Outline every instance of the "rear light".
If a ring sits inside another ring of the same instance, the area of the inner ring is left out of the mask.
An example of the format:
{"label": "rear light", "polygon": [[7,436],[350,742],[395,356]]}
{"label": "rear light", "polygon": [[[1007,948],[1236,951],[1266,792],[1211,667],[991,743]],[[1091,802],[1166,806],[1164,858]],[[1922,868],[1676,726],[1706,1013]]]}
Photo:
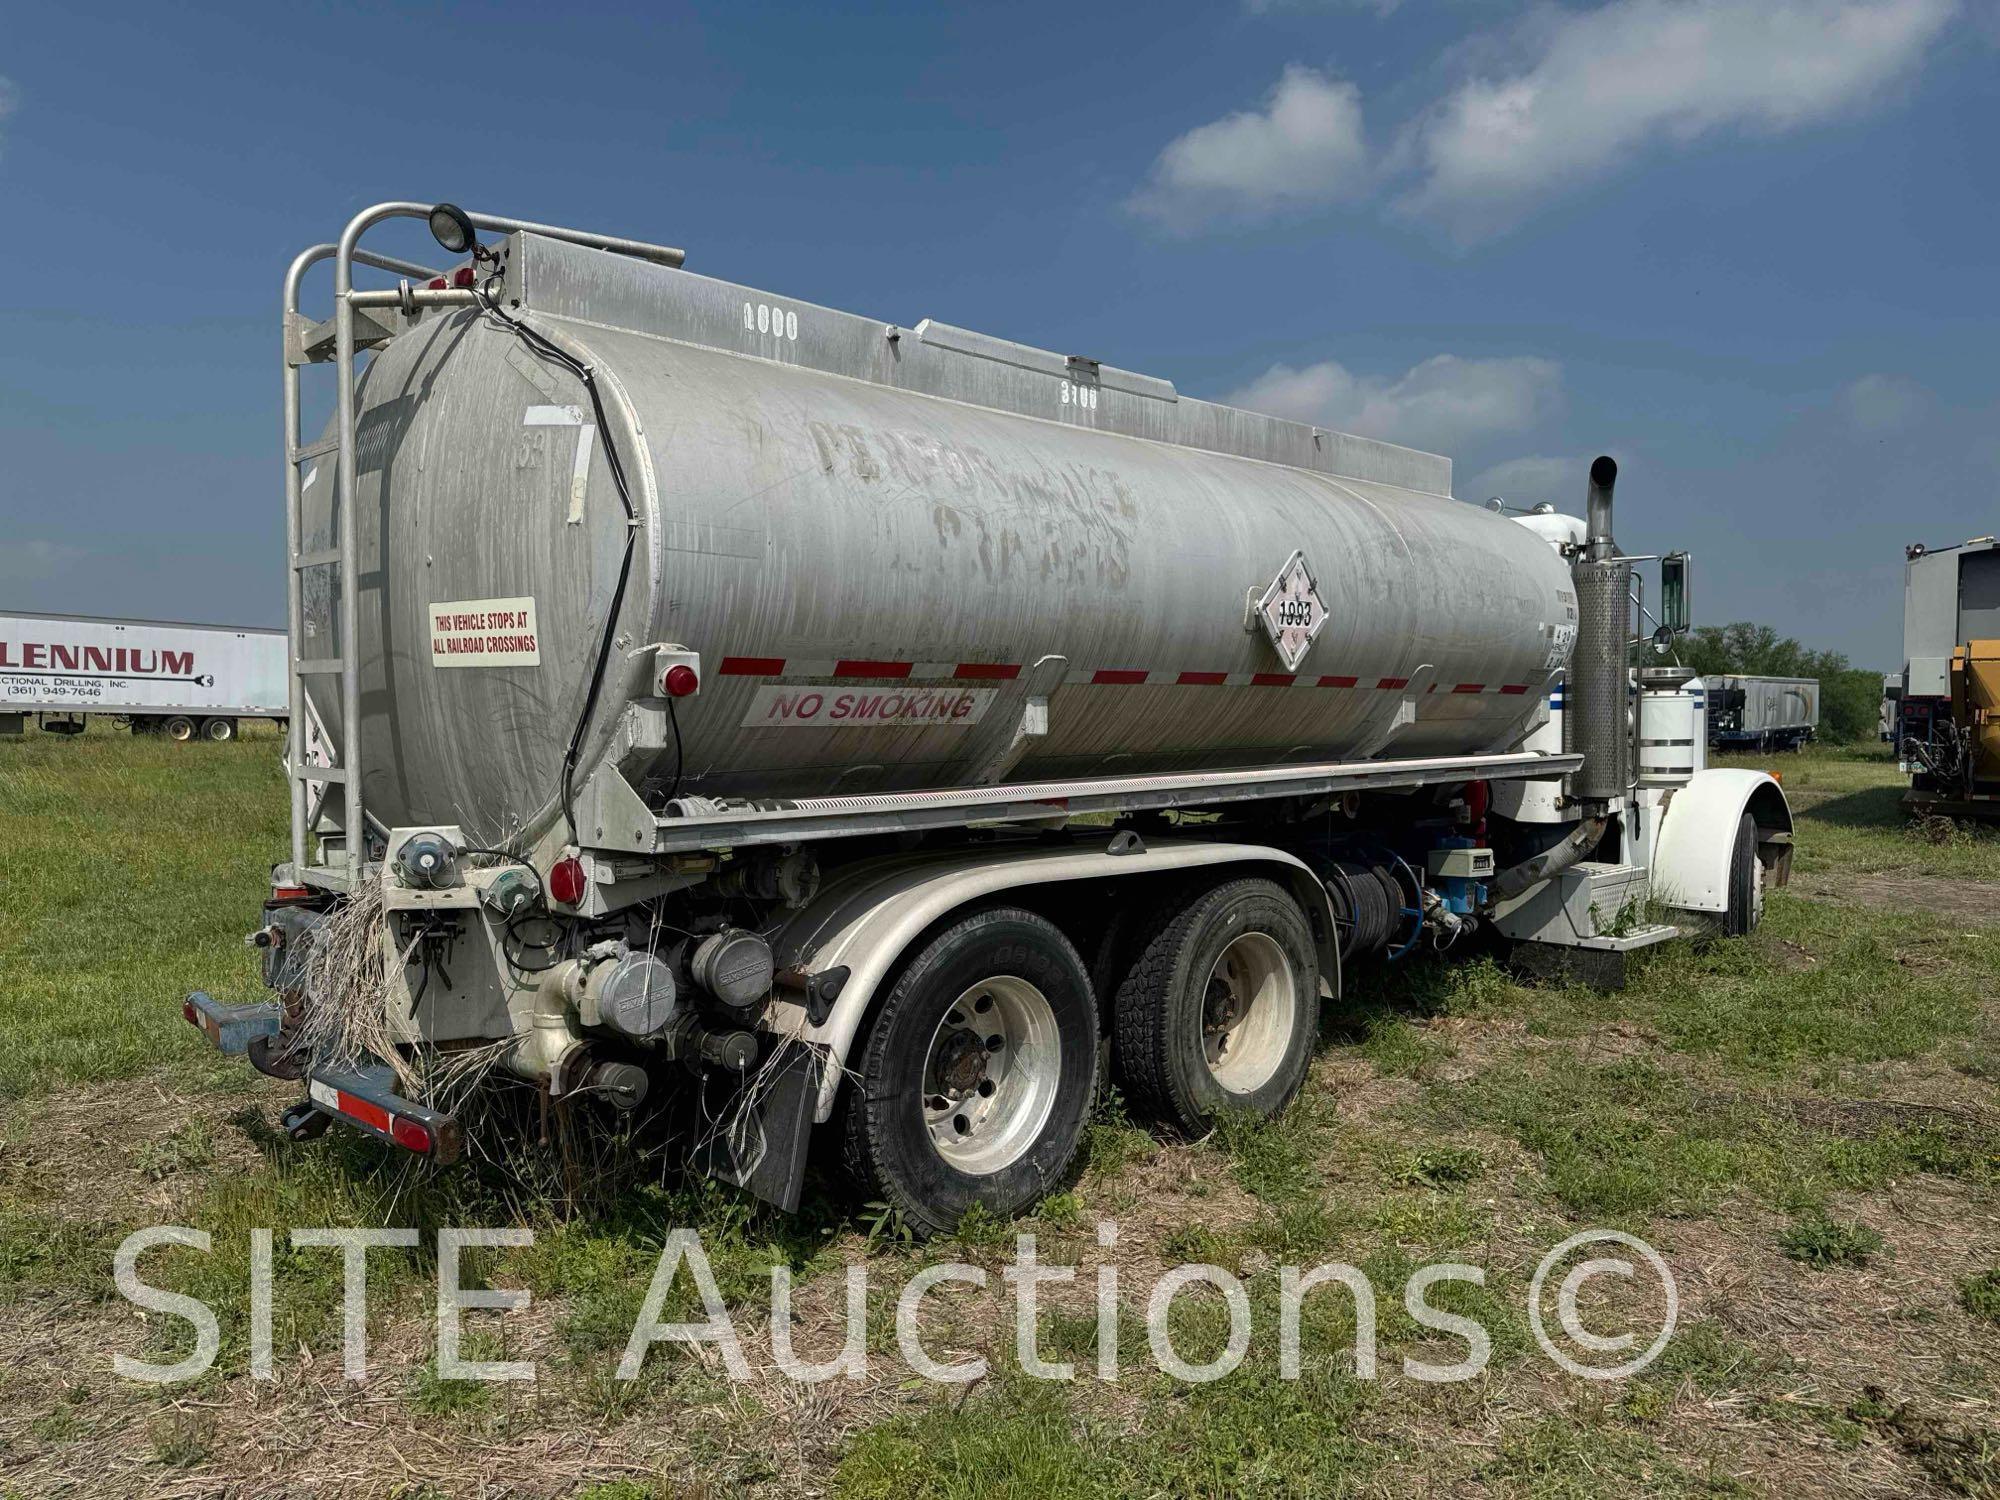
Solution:
{"label": "rear light", "polygon": [[457,269],[452,275],[451,281],[454,287],[460,289],[470,289],[475,285],[476,273],[473,267],[465,266]]}
{"label": "rear light", "polygon": [[549,871],[548,890],[551,899],[562,905],[575,906],[583,899],[587,886],[584,869],[579,859],[572,856],[561,860]]}
{"label": "rear light", "polygon": [[200,1027],[202,1023],[192,999],[186,999],[183,1004],[183,1016],[190,1024]]}
{"label": "rear light", "polygon": [[687,697],[696,692],[699,686],[698,674],[687,664],[678,664],[669,668],[663,678],[663,685],[668,696],[676,698]]}
{"label": "rear light", "polygon": [[268,903],[272,905],[293,904],[309,900],[313,894],[310,888],[299,885],[279,885],[273,887]]}
{"label": "rear light", "polygon": [[431,1154],[434,1148],[434,1141],[431,1131],[421,1123],[399,1115],[391,1115],[390,1120],[390,1135],[395,1144],[422,1154]]}
{"label": "rear light", "polygon": [[308,1080],[308,1097],[320,1110],[366,1128],[402,1148],[447,1164],[458,1157],[461,1141],[455,1121],[426,1111],[408,1115],[400,1111],[418,1109],[402,1099],[369,1099],[317,1076]]}
{"label": "rear light", "polygon": [[431,279],[426,285],[428,290],[445,290],[449,288],[449,282],[446,277],[440,276]]}

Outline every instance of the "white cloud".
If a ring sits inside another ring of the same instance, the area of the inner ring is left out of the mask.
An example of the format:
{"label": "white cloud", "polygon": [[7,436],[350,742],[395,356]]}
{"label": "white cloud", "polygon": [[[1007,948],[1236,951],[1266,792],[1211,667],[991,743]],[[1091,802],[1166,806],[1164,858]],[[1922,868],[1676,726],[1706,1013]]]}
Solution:
{"label": "white cloud", "polygon": [[1526,356],[1474,360],[1442,353],[1420,363],[1398,378],[1357,375],[1332,360],[1298,370],[1280,363],[1225,399],[1228,403],[1330,428],[1451,454],[1470,441],[1493,434],[1529,430],[1562,409],[1561,366],[1550,360]]}
{"label": "white cloud", "polygon": [[1496,496],[1512,506],[1527,508],[1544,501],[1556,503],[1560,508],[1574,510],[1581,502],[1590,461],[1587,457],[1535,455],[1516,458],[1497,463],[1455,486],[1460,498],[1480,503]]}
{"label": "white cloud", "polygon": [[1288,207],[1325,204],[1366,190],[1369,172],[1359,89],[1301,65],[1288,66],[1263,105],[1196,127],[1169,143],[1154,163],[1148,182],[1129,202],[1133,209],[1165,222],[1186,225],[1229,214],[1259,215]]}
{"label": "white cloud", "polygon": [[1859,378],[1842,391],[1840,407],[1858,429],[1871,435],[1900,430],[1927,411],[1931,403],[1930,392],[1908,377],[1875,373]]}
{"label": "white cloud", "polygon": [[1912,70],[1958,11],[1960,0],[1616,0],[1592,11],[1539,13],[1525,22],[1515,41],[1531,60],[1509,76],[1471,78],[1416,121],[1400,143],[1399,158],[1423,174],[1403,207],[1444,223],[1464,239],[1504,229],[1538,200],[1607,173],[1620,162],[1659,142],[1687,142],[1724,130],[1780,132],[1834,118],[1864,102]]}

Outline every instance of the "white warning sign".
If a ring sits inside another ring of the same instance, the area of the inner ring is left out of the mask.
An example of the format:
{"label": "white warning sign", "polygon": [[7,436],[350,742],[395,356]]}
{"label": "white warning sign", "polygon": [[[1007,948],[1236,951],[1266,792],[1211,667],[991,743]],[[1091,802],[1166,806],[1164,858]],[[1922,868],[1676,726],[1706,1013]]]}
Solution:
{"label": "white warning sign", "polygon": [[530,597],[435,603],[428,606],[433,666],[443,667],[539,666],[540,656],[535,600]]}
{"label": "white warning sign", "polygon": [[848,688],[766,685],[759,687],[742,722],[745,727],[823,729],[905,727],[964,727],[977,723],[998,694],[997,690],[949,685]]}

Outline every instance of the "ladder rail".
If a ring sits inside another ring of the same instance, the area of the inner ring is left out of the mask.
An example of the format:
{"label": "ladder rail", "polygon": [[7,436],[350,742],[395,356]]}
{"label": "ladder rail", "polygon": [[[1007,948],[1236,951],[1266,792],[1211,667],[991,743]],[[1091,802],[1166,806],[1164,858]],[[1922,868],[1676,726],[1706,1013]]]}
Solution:
{"label": "ladder rail", "polygon": [[[330,447],[303,443],[300,367],[292,358],[291,331],[302,314],[300,298],[304,276],[315,264],[338,257],[340,246],[329,242],[310,247],[293,259],[284,277],[281,316],[282,408],[287,553],[288,727],[286,758],[290,800],[290,854],[295,872],[306,867],[309,826],[316,814],[309,801],[312,780],[304,763],[305,675],[299,666],[304,635],[302,570],[303,492],[299,464],[323,452],[339,450],[352,429],[344,423]],[[345,505],[346,486],[342,485],[343,513],[337,520],[340,546],[313,554],[313,566],[337,561],[342,573],[342,622],[353,618],[348,582],[352,577],[351,507]],[[362,264],[427,281],[437,275],[429,267],[357,249],[351,258]],[[354,813],[358,800],[358,777],[346,776],[354,760],[345,756],[340,772],[348,784],[349,828],[360,825]],[[345,680],[355,656],[349,651],[342,656],[343,714],[348,714]],[[359,873],[352,856],[359,841],[348,836],[348,873]],[[336,367],[339,379],[352,380],[352,360]]]}
{"label": "ladder rail", "polygon": [[[360,237],[376,225],[391,218],[428,218],[433,204],[401,201],[376,204],[351,218],[337,243],[313,246],[294,258],[284,281],[283,413],[286,496],[288,633],[290,638],[288,774],[291,785],[291,849],[294,869],[304,871],[309,823],[315,820],[303,758],[304,677],[314,668],[300,666],[300,651],[304,636],[302,566],[328,566],[327,549],[316,551],[310,564],[302,564],[303,488],[298,465],[328,448],[302,442],[298,352],[293,343],[301,317],[299,294],[305,272],[322,260],[334,260],[334,368],[338,398],[332,451],[336,454],[335,517],[339,574],[339,669],[342,715],[339,779],[318,778],[322,789],[338,783],[344,795],[343,862],[350,882],[358,881],[365,867],[368,828],[361,797],[357,544],[355,528],[356,456],[356,310],[373,295],[355,290],[352,271],[358,263],[428,282],[438,274],[427,267],[359,248]],[[476,228],[499,234],[530,233],[677,267],[684,263],[684,250],[648,242],[491,215],[467,215]]]}

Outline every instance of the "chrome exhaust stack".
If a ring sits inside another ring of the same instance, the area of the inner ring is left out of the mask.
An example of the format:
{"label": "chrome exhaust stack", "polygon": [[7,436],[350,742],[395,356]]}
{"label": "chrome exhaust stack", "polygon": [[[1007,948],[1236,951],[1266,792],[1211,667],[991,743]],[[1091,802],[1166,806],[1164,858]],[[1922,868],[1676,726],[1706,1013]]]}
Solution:
{"label": "chrome exhaust stack", "polygon": [[1564,726],[1565,751],[1583,754],[1584,764],[1572,775],[1572,795],[1586,804],[1600,804],[1629,792],[1632,784],[1632,738],[1628,697],[1628,642],[1631,612],[1631,563],[1619,559],[1613,528],[1613,492],[1619,467],[1610,456],[1599,456],[1591,465],[1587,498],[1587,533],[1582,553],[1571,565],[1578,610],[1578,632],[1568,672]]}

